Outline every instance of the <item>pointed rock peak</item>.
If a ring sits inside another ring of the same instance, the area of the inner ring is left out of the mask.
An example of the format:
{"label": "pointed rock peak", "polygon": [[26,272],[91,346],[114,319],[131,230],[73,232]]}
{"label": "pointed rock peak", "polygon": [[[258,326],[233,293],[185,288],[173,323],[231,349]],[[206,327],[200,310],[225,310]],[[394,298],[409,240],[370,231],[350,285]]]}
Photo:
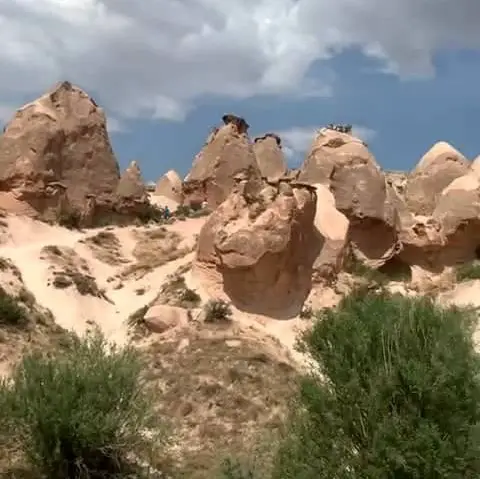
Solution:
{"label": "pointed rock peak", "polygon": [[265,140],[269,138],[273,138],[276,142],[279,148],[280,147],[282,146],[281,139],[277,134],[273,133],[265,133],[264,135],[256,137],[254,140],[254,144],[255,143]]}
{"label": "pointed rock peak", "polygon": [[465,156],[447,142],[441,141],[436,143],[424,154],[412,172],[415,173],[422,171],[431,167],[438,162],[442,162],[448,159],[457,161],[458,163],[469,164],[469,162]]}
{"label": "pointed rock peak", "polygon": [[244,119],[235,115],[231,114],[227,114],[223,115],[222,120],[226,126],[227,125],[231,124],[235,125],[239,133],[247,133],[248,130],[250,126]]}
{"label": "pointed rock peak", "polygon": [[137,161],[136,160],[132,160],[126,170],[132,173],[139,174],[141,174],[141,171]]}
{"label": "pointed rock peak", "polygon": [[74,87],[71,82],[67,81],[61,81],[54,85],[50,92],[51,93],[57,92],[61,90],[70,91],[74,89],[78,89],[78,87]]}
{"label": "pointed rock peak", "polygon": [[164,176],[169,179],[169,181],[175,184],[181,183],[182,181],[178,173],[174,170],[170,170],[166,172]]}

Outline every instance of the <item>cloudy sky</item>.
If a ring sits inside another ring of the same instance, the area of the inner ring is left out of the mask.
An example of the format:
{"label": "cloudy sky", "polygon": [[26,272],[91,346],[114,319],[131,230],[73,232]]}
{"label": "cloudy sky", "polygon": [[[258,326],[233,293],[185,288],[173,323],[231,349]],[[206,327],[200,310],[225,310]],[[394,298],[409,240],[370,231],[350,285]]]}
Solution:
{"label": "cloudy sky", "polygon": [[247,118],[252,136],[269,131],[281,133],[291,166],[299,165],[315,128],[330,122],[354,124],[359,135],[365,138],[380,163],[387,169],[409,169],[436,140],[447,140],[471,159],[480,153],[480,0],[69,0],[0,0],[0,120],[6,122],[17,107],[35,98],[58,81],[66,79],[86,90],[107,112],[113,145],[122,167],[134,158],[140,161],[146,180],[154,179],[171,167],[185,174],[212,126],[218,124],[223,113],[231,112]]}

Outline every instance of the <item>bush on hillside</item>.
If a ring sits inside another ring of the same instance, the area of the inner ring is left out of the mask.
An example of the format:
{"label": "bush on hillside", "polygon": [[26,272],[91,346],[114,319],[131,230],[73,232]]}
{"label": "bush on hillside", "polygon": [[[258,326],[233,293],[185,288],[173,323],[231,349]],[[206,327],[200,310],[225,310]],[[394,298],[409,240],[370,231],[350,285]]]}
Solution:
{"label": "bush on hillside", "polygon": [[205,304],[204,308],[205,322],[210,323],[216,323],[229,322],[232,318],[233,313],[231,308],[228,302],[221,300],[211,299]]}
{"label": "bush on hillside", "polygon": [[28,322],[28,317],[27,310],[20,304],[22,298],[15,298],[8,294],[4,289],[0,287],[0,326],[13,326],[17,327],[26,325]]}
{"label": "bush on hillside", "polygon": [[442,310],[427,298],[414,299],[359,290],[343,300],[337,309],[323,311],[311,330],[303,334],[300,341],[301,349],[310,355],[318,369],[302,379],[298,398],[293,408],[287,434],[276,459],[274,479],[419,478],[480,478],[480,361],[472,340],[475,318],[469,311],[454,308]]}
{"label": "bush on hillside", "polygon": [[143,436],[144,432],[158,431],[151,407],[150,396],[141,378],[142,364],[134,350],[127,348],[120,350],[108,344],[97,330],[81,340],[73,336],[68,347],[50,356],[34,353],[25,357],[14,371],[11,380],[1,385],[0,392],[2,439],[8,438],[9,443],[18,442],[27,462],[38,472],[49,479],[125,477],[133,471],[132,462],[147,452],[147,441]]}

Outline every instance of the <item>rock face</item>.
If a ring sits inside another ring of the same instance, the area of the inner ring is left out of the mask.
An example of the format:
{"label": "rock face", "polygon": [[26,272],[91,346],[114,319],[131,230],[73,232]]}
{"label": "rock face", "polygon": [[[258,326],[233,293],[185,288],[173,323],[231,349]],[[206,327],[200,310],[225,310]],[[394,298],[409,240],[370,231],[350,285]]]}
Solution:
{"label": "rock face", "polygon": [[86,196],[90,194],[95,196],[108,195],[115,192],[119,181],[119,168],[111,147],[106,128],[106,119],[103,111],[84,91],[68,82],[63,82],[41,97],[19,109],[0,138],[0,190],[13,195],[16,199],[27,203],[36,211],[42,214],[46,211],[56,207],[66,196],[72,208],[80,210],[84,207]]}
{"label": "rock face", "polygon": [[140,169],[136,161],[132,161],[123,173],[117,187],[116,193],[119,197],[136,198],[143,199],[146,197],[147,193]]}
{"label": "rock face", "polygon": [[375,159],[362,141],[348,134],[329,129],[321,129],[317,135],[299,174],[299,180],[314,184],[324,184],[334,195],[336,208],[350,220],[349,233],[349,240],[354,254],[362,261],[373,267],[379,267],[391,258],[395,251],[396,239],[396,210],[388,203],[387,188],[385,177]]}
{"label": "rock face", "polygon": [[176,171],[170,170],[161,177],[158,181],[155,188],[154,195],[158,196],[162,196],[178,203],[181,203],[183,199],[182,196],[182,181],[180,177]]}
{"label": "rock face", "polygon": [[469,161],[459,152],[446,142],[439,142],[434,145],[422,158],[409,176],[406,185],[405,198],[408,209],[414,214],[425,215],[431,215],[435,208],[437,199],[443,190],[455,179],[468,173],[470,166]]}
{"label": "rock face", "polygon": [[224,125],[216,131],[212,132],[207,142],[194,161],[191,170],[184,181],[183,188],[184,203],[190,205],[207,201],[209,207],[213,209],[222,203],[233,189],[235,175],[246,171],[250,177],[261,177],[252,144],[247,136],[248,126],[244,119],[231,115],[225,115],[223,119]]}
{"label": "rock face", "polygon": [[270,179],[277,179],[285,175],[287,171],[287,167],[281,145],[281,141],[280,137],[272,133],[268,133],[260,137],[255,138],[253,147],[257,160],[261,175]]}
{"label": "rock face", "polygon": [[222,296],[223,291],[236,307],[247,311],[279,317],[298,314],[311,288],[312,266],[317,257],[320,245],[314,225],[316,198],[315,188],[281,182],[273,185],[257,179],[239,180],[232,194],[211,215],[200,232],[196,260],[193,271],[212,296]]}
{"label": "rock face", "polygon": [[314,225],[319,238],[320,250],[319,254],[315,261],[313,268],[313,280],[318,281],[332,279],[341,270],[347,249],[348,239],[349,222],[345,215],[336,209],[334,196],[325,185],[315,185],[317,198],[316,213],[314,221]]}

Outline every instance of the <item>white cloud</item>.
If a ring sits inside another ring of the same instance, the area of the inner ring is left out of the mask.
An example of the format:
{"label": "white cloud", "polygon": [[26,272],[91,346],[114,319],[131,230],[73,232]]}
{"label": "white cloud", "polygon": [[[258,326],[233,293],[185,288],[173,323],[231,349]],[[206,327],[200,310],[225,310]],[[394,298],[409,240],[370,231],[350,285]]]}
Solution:
{"label": "white cloud", "polygon": [[265,93],[287,95],[325,95],[331,92],[330,74],[314,80],[305,76],[315,61],[329,58],[346,47],[359,46],[365,54],[381,59],[384,70],[403,75],[433,75],[432,55],[443,46],[480,48],[480,36],[477,21],[480,16],[480,2],[475,0],[339,0],[332,2],[324,0],[143,0],[0,0],[0,70],[0,104],[10,103],[29,95],[35,96],[60,80],[69,79],[100,99],[101,103],[118,118],[153,117],[181,121],[202,95],[216,94],[239,98]]}

